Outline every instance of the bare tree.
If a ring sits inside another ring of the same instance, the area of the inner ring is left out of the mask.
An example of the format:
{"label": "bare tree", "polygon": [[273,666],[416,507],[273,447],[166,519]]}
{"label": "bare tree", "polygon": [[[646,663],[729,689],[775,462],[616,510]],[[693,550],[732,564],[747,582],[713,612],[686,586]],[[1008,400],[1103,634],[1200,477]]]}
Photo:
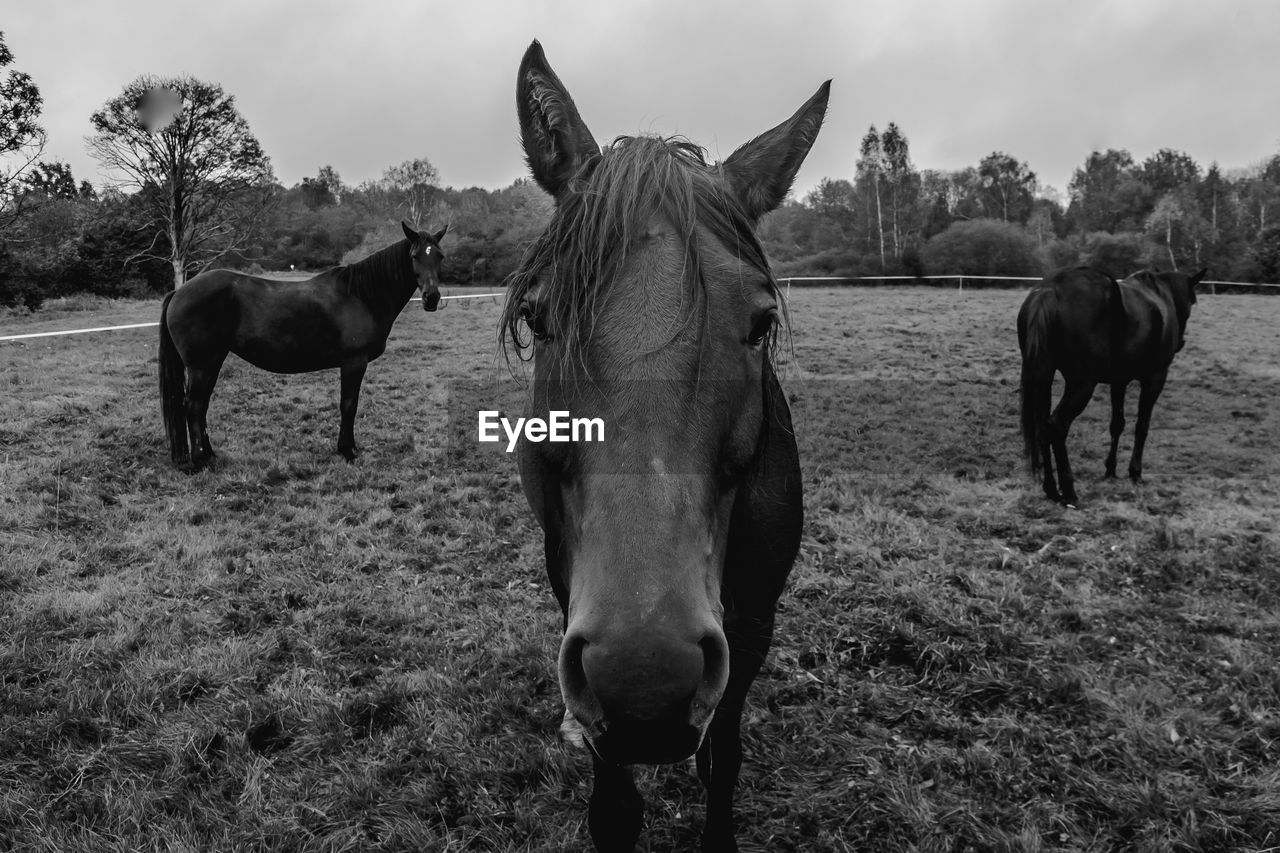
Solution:
{"label": "bare tree", "polygon": [[438,170],[424,157],[407,160],[400,164],[385,169],[381,183],[384,189],[401,194],[405,205],[403,209],[409,219],[419,225],[425,223],[435,204],[438,200],[440,180]]}
{"label": "bare tree", "polygon": [[270,161],[235,106],[234,98],[217,85],[189,77],[163,78],[147,75],[137,79],[90,117],[95,134],[87,139],[88,148],[121,188],[136,188],[150,204],[155,232],[149,249],[139,255],[161,259],[172,264],[175,288],[183,285],[190,270],[201,271],[229,252],[242,250],[260,226],[274,195],[275,183]]}

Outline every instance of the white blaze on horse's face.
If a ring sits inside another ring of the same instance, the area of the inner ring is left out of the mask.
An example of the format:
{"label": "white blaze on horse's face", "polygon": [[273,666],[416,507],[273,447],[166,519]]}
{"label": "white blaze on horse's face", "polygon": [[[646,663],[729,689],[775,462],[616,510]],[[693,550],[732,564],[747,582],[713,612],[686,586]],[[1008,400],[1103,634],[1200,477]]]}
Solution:
{"label": "white blaze on horse's face", "polygon": [[432,236],[425,231],[420,233],[409,226],[407,222],[402,222],[402,227],[406,238],[409,242],[409,250],[416,280],[421,291],[424,310],[435,311],[441,298],[438,287],[439,281],[439,269],[445,257],[439,249],[439,244],[448,230],[448,226]]}

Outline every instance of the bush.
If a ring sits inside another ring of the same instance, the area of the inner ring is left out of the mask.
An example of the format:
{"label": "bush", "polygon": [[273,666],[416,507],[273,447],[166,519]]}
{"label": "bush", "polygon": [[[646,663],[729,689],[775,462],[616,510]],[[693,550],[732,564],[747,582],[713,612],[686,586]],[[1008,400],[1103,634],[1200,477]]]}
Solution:
{"label": "bush", "polygon": [[4,243],[0,243],[0,307],[23,307],[29,310],[37,310],[43,302],[44,296],[37,283],[32,281],[27,269]]}
{"label": "bush", "polygon": [[1097,232],[1088,235],[1085,239],[1084,263],[1102,270],[1116,279],[1120,279],[1146,266],[1148,248],[1140,235],[1130,232],[1111,233]]}
{"label": "bush", "polygon": [[1058,239],[1051,239],[1037,250],[1044,270],[1048,271],[1077,266],[1081,264],[1079,247],[1074,243]]}
{"label": "bush", "polygon": [[1280,283],[1280,227],[1271,227],[1262,233],[1248,253],[1246,270],[1249,276],[1249,280],[1266,283]]}
{"label": "bush", "polygon": [[955,274],[969,276],[998,275],[1021,276],[1040,276],[1044,270],[1033,240],[1020,225],[989,219],[977,219],[957,222],[928,240],[921,253],[924,266],[929,273],[938,275]]}

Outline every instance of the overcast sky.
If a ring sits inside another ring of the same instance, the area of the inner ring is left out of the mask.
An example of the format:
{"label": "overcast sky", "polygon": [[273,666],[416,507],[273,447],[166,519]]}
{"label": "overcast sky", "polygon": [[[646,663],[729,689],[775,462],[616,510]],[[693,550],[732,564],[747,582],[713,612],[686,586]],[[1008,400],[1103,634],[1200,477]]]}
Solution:
{"label": "overcast sky", "polygon": [[515,73],[524,48],[537,37],[599,142],[632,133],[683,134],[722,159],[745,140],[786,118],[828,77],[834,80],[827,122],[796,183],[801,196],[823,177],[852,177],[861,135],[895,120],[907,136],[917,168],[962,169],[998,149],[1028,162],[1044,183],[1064,191],[1072,172],[1095,149],[1126,147],[1139,161],[1163,146],[1186,151],[1203,165],[1248,166],[1280,150],[1280,1],[1115,0],[999,0],[864,2],[853,0],[653,0],[641,3],[466,0],[344,3],[309,0],[124,0],[6,0],[0,24],[18,68],[31,74],[45,98],[43,120],[50,136],[45,158],[66,160],[79,180],[102,181],[97,164],[84,152],[89,116],[139,74],[190,75],[225,87],[272,159],[278,179],[290,186],[331,163],[349,185],[376,178],[390,165],[425,155],[449,185],[498,188],[525,174],[518,144],[514,104]]}

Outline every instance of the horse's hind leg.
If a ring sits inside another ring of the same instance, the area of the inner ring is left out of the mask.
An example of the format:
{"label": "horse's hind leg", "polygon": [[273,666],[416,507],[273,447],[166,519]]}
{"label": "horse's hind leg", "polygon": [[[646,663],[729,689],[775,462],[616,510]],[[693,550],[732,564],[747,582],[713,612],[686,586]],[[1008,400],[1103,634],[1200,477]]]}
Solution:
{"label": "horse's hind leg", "polygon": [[1068,379],[1063,397],[1049,419],[1048,428],[1057,464],[1059,482],[1063,503],[1069,506],[1076,506],[1078,500],[1074,487],[1074,479],[1067,454],[1066,441],[1071,424],[1084,410],[1091,398],[1097,383],[1092,382],[1074,382]]}
{"label": "horse's hind leg", "polygon": [[364,354],[345,360],[341,367],[340,430],[338,441],[338,452],[349,461],[353,461],[358,452],[354,438],[354,423],[359,401],[360,387],[369,361]]}
{"label": "horse's hind leg", "polygon": [[1111,439],[1110,450],[1105,465],[1105,472],[1108,479],[1116,476],[1118,444],[1125,425],[1124,408],[1124,402],[1128,382],[1117,380],[1111,383],[1111,397],[1112,413],[1110,423],[1110,435]]}
{"label": "horse's hind leg", "polygon": [[185,404],[187,413],[187,424],[191,450],[193,467],[199,469],[215,457],[207,432],[207,410],[217,380],[221,365],[221,359],[211,366],[187,367],[187,392]]}
{"label": "horse's hind leg", "polygon": [[1062,500],[1055,477],[1052,456],[1052,443],[1047,420],[1039,428],[1040,439],[1038,451],[1041,455],[1043,473],[1043,488],[1046,495],[1049,499],[1058,502]]}
{"label": "horse's hind leg", "polygon": [[1135,483],[1142,483],[1142,458],[1153,408],[1165,384],[1167,372],[1162,371],[1142,380],[1135,431],[1134,446],[1129,467],[1129,477]]}

